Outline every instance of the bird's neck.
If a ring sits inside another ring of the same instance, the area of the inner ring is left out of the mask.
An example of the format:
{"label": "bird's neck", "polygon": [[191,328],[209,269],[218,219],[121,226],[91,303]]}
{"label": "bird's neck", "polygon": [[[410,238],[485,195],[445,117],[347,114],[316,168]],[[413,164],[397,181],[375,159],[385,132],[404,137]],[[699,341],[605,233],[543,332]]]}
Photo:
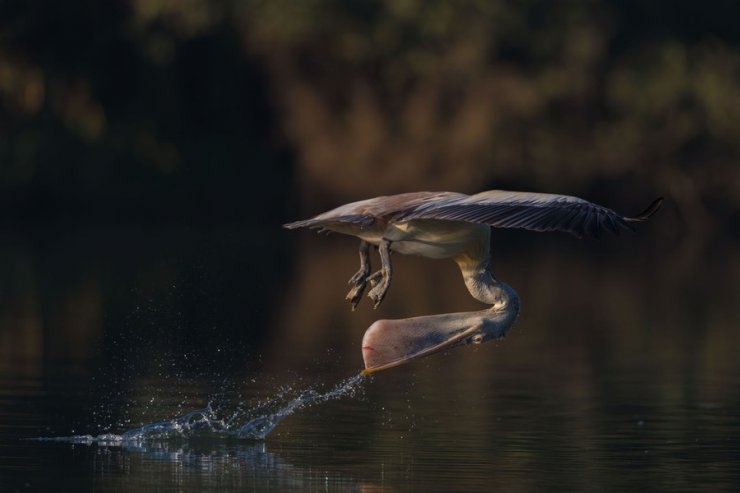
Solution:
{"label": "bird's neck", "polygon": [[490,258],[478,259],[465,256],[454,258],[461,270],[466,286],[473,297],[482,302],[491,305],[494,310],[502,310],[506,308],[512,308],[515,304],[518,311],[518,297],[515,291],[509,286],[495,278],[490,267]]}

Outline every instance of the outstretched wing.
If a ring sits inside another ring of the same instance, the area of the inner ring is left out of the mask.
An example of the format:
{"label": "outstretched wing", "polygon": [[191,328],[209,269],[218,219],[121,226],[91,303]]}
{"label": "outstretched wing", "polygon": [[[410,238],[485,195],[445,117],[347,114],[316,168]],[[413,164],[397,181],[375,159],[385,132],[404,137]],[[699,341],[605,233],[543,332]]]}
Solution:
{"label": "outstretched wing", "polygon": [[467,197],[467,195],[450,192],[414,192],[388,196],[383,196],[346,204],[318,215],[312,218],[283,225],[286,229],[292,229],[304,227],[328,229],[338,225],[353,226],[362,229],[370,227],[379,219],[389,219],[402,212],[412,210],[424,205],[440,201]]}
{"label": "outstretched wing", "polygon": [[598,238],[604,229],[618,235],[621,229],[633,230],[631,222],[645,221],[660,207],[663,198],[656,199],[646,210],[634,217],[621,216],[612,210],[573,196],[493,190],[470,196],[452,197],[431,201],[401,212],[394,217],[394,221],[406,221],[416,219],[432,219],[480,223],[502,228],[520,228],[537,231],[561,231],[571,233],[578,237],[586,235]]}

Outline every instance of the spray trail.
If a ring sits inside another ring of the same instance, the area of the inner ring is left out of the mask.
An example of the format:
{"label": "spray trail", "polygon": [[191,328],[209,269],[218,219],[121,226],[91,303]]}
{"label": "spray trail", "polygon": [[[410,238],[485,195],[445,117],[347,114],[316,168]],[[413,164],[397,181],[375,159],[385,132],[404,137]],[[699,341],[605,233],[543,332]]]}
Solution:
{"label": "spray trail", "polygon": [[[40,437],[30,439],[38,441],[53,441],[86,444],[112,445],[123,444],[129,445],[141,442],[196,437],[235,437],[244,439],[263,440],[284,419],[299,410],[312,405],[347,396],[354,396],[359,389],[364,379],[363,375],[356,375],[341,382],[329,391],[321,392],[311,389],[302,392],[297,397],[287,398],[279,396],[256,408],[247,411],[237,410],[227,418],[220,416],[210,402],[206,408],[194,410],[175,418],[148,424],[126,431],[122,434],[80,435],[61,437]],[[260,410],[273,406],[274,410],[265,412]]]}

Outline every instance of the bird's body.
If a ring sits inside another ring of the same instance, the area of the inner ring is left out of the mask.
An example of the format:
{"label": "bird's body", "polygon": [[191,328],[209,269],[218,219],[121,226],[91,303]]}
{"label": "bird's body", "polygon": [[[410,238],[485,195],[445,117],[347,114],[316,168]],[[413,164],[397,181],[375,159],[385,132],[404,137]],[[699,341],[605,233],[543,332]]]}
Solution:
{"label": "bird's body", "polygon": [[[659,207],[662,199],[655,200],[646,210],[634,217],[621,216],[612,210],[573,196],[492,190],[469,196],[452,192],[418,192],[379,197],[346,204],[306,220],[285,224],[286,228],[310,227],[360,237],[360,270],[349,280],[352,287],[347,297],[354,308],[360,300],[368,282],[373,286],[368,294],[376,307],[383,301],[392,277],[391,252],[418,255],[435,259],[452,258],[460,267],[466,286],[473,297],[492,306],[487,311],[377,322],[368,331],[365,337],[377,342],[380,338],[390,338],[392,343],[379,345],[384,348],[380,361],[399,356],[399,348],[415,348],[414,357],[448,346],[452,341],[457,344],[474,340],[474,327],[468,327],[472,320],[484,320],[474,325],[481,334],[503,334],[513,323],[519,308],[518,298],[514,290],[494,278],[490,263],[490,237],[492,227],[526,229],[536,231],[563,231],[579,236],[598,236],[605,230],[617,235],[623,229],[633,230],[630,223],[646,221]],[[382,265],[380,271],[370,274],[369,245],[377,245]],[[363,341],[365,360],[379,361],[373,357],[377,345],[366,345]],[[389,367],[411,358],[405,357],[376,367]],[[426,340],[420,336],[420,324],[428,326]]]}
{"label": "bird's body", "polygon": [[476,224],[435,220],[431,219],[419,219],[396,223],[389,223],[348,233],[378,247],[383,240],[391,241],[391,250],[403,254],[416,255],[434,259],[443,259],[465,254],[480,243],[488,242],[490,235],[490,227]]}
{"label": "bird's body", "polygon": [[379,246],[382,241],[387,240],[392,243],[392,251],[404,254],[412,254],[436,259],[447,258],[464,253],[472,242],[488,234],[490,227],[466,222],[425,219],[397,220],[399,215],[422,205],[466,196],[460,194],[445,192],[416,192],[389,196],[378,197],[347,204],[326,212],[308,220],[285,225],[289,228],[306,226],[319,228],[358,237],[372,245]]}

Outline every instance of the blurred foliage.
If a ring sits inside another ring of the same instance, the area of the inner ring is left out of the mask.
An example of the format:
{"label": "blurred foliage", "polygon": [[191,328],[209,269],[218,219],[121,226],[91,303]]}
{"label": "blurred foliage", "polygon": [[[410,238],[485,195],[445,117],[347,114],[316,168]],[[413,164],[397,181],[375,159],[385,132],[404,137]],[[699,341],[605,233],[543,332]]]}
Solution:
{"label": "blurred foliage", "polygon": [[77,204],[80,211],[91,206],[177,215],[205,208],[207,217],[225,215],[274,223],[294,190],[307,214],[344,200],[414,189],[450,189],[469,192],[498,187],[585,194],[618,207],[662,193],[672,199],[689,231],[736,222],[740,208],[740,92],[740,37],[731,19],[739,17],[740,6],[723,0],[703,2],[571,1],[396,0],[343,2],[335,0],[275,1],[139,0],[103,2],[80,1],[66,3],[5,1],[0,8],[0,159],[0,191],[20,204]]}
{"label": "blurred foliage", "polygon": [[[244,55],[237,32],[222,23],[205,2],[78,2],[63,4],[55,2],[0,2],[0,217],[25,224],[34,220],[51,221],[61,218],[107,222],[162,220],[190,221],[243,220],[264,224],[274,221],[263,210],[284,210],[284,195],[272,193],[290,183],[291,172],[287,153],[275,141],[275,122],[259,68]],[[183,15],[168,14],[174,5]]]}

